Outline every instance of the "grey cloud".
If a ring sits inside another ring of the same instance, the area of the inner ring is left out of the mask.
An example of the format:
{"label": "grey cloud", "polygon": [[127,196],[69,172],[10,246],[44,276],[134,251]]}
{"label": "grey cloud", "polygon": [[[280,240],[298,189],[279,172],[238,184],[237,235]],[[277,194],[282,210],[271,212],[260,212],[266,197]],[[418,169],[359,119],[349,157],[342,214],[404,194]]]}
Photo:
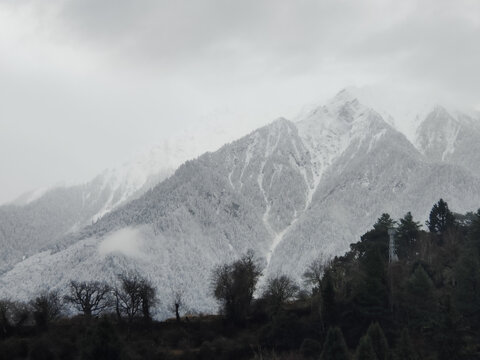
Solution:
{"label": "grey cloud", "polygon": [[[476,1],[416,0],[392,1],[300,0],[250,0],[238,1],[216,0],[189,1],[119,0],[81,0],[19,1],[0,0],[0,173],[5,174],[0,185],[0,201],[30,188],[72,178],[87,177],[138,148],[171,136],[214,128],[220,132],[239,135],[278,116],[290,116],[305,103],[321,102],[344,86],[373,84],[377,82],[404,82],[452,95],[471,105],[480,106],[480,41],[480,3]],[[212,120],[218,113],[222,119]],[[1,19],[13,22],[2,24]]]}
{"label": "grey cloud", "polygon": [[[432,2],[429,7],[419,7],[410,16],[386,29],[377,32],[364,39],[345,51],[344,55],[360,61],[369,62],[381,61],[388,62],[391,67],[392,78],[399,79],[411,80],[428,84],[433,88],[456,97],[471,105],[477,103],[480,96],[480,72],[478,66],[480,59],[480,3],[469,2],[471,7],[462,8],[462,3],[451,3],[447,4],[441,0],[437,9]],[[477,18],[471,17],[470,14],[477,14]]]}

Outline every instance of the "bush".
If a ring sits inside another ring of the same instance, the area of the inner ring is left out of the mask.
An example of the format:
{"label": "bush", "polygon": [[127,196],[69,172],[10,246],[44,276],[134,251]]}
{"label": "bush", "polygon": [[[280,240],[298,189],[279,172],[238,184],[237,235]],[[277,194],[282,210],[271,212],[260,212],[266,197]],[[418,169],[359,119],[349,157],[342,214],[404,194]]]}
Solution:
{"label": "bush", "polygon": [[215,351],[210,342],[206,341],[202,343],[202,345],[200,347],[198,357],[199,360],[208,360],[216,358],[215,355]]}
{"label": "bush", "polygon": [[321,353],[322,348],[322,344],[318,341],[313,339],[308,338],[303,341],[301,346],[300,349],[301,354],[306,358],[318,358]]}
{"label": "bush", "polygon": [[104,318],[94,327],[88,331],[82,345],[82,349],[81,358],[84,359],[101,360],[99,359],[108,360],[114,360],[119,359],[122,352],[122,346],[115,329],[109,321]]}
{"label": "bush", "polygon": [[274,316],[271,322],[264,330],[264,334],[263,339],[267,346],[284,351],[284,350],[297,349],[299,348],[305,333],[302,322],[294,314],[282,312],[275,316]]}
{"label": "bush", "polygon": [[28,353],[28,345],[26,341],[22,339],[14,338],[10,338],[0,342],[0,360],[8,360],[18,358],[23,358],[27,357]]}
{"label": "bush", "polygon": [[30,352],[30,359],[33,360],[54,360],[55,358],[55,354],[49,349],[51,349],[51,345],[46,341],[42,339],[34,343]]}

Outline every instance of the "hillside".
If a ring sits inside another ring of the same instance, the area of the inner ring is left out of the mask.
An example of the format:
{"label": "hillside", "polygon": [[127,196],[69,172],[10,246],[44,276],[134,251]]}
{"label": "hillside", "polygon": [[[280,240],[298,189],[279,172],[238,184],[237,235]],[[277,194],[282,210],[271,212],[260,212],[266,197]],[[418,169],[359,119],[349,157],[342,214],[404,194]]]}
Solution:
{"label": "hillside", "polygon": [[[378,112],[362,103],[355,95],[346,90],[341,92],[327,104],[316,108],[296,122],[280,119],[214,152],[185,163],[173,175],[138,198],[120,206],[90,225],[55,242],[54,246],[21,262],[0,278],[1,292],[15,298],[27,298],[44,288],[63,288],[72,278],[87,279],[96,278],[111,281],[119,272],[134,269],[148,275],[160,292],[166,294],[179,287],[185,292],[185,301],[188,307],[197,311],[212,312],[215,305],[208,296],[208,278],[210,269],[220,262],[234,259],[250,248],[265,262],[265,276],[284,273],[298,280],[308,264],[322,254],[335,255],[343,253],[385,211],[397,219],[410,210],[416,219],[426,220],[431,205],[440,195],[460,212],[474,211],[480,202],[480,182],[475,165],[475,153],[464,155],[472,139],[463,135],[446,140],[439,135],[438,144],[428,151],[430,142],[412,142],[391,119],[387,120]],[[453,118],[460,129],[454,133],[473,133],[477,122],[467,115],[455,117],[435,106],[422,121],[415,120],[418,136],[448,133]],[[439,123],[435,133],[426,131],[431,118],[441,116],[449,120]],[[164,317],[168,309],[160,307],[158,316]],[[436,154],[443,151],[446,155],[439,158]]]}

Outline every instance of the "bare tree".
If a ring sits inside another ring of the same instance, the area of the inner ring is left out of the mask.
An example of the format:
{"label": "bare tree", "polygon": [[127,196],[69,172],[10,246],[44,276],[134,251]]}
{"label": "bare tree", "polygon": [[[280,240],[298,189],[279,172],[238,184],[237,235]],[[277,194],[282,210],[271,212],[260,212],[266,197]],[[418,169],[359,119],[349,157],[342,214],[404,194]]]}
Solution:
{"label": "bare tree", "polygon": [[126,317],[129,323],[130,323],[141,313],[146,321],[151,319],[151,309],[155,303],[155,289],[147,279],[141,277],[137,274],[124,274],[119,276],[120,281],[120,285],[116,287],[114,291],[116,312],[119,318]]}
{"label": "bare tree", "polygon": [[183,292],[181,291],[174,291],[171,300],[171,304],[168,309],[175,313],[177,323],[181,321],[181,318],[179,312],[180,309],[183,305]]}
{"label": "bare tree", "polygon": [[110,307],[112,303],[110,296],[111,294],[111,289],[107,284],[96,281],[84,282],[71,281],[70,286],[70,294],[65,296],[64,300],[70,303],[78,310],[82,312],[85,316],[89,317],[93,315],[95,316],[99,314]]}
{"label": "bare tree", "polygon": [[47,292],[47,291],[42,293],[38,296],[32,301],[30,303],[35,321],[37,325],[42,328],[46,328],[50,322],[58,318],[61,314],[63,307],[61,299],[57,291],[53,291]]}
{"label": "bare tree", "polygon": [[330,257],[323,253],[321,253],[318,257],[310,263],[303,275],[304,281],[305,284],[312,287],[314,291],[320,289],[323,275],[326,269],[330,266],[331,262],[331,257]]}
{"label": "bare tree", "polygon": [[156,302],[156,290],[151,283],[151,282],[146,279],[141,279],[140,289],[141,307],[143,318],[145,320],[151,320],[152,316],[151,315],[151,311],[154,306]]}
{"label": "bare tree", "polygon": [[269,310],[272,314],[277,313],[286,302],[295,298],[299,290],[299,286],[295,282],[295,281],[286,275],[282,275],[280,276],[272,277],[267,280],[265,288],[263,292],[263,297],[267,302]]}

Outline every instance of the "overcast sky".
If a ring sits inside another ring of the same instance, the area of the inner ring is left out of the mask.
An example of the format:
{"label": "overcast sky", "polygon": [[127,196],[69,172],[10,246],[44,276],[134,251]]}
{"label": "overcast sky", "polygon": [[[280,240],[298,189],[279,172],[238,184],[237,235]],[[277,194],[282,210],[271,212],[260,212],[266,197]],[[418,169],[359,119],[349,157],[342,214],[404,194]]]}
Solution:
{"label": "overcast sky", "polygon": [[427,92],[436,92],[473,107],[480,107],[480,1],[339,0],[297,1],[225,0],[158,1],[148,0],[0,0],[0,203],[11,200],[27,190],[56,183],[85,181],[138,150],[168,139],[181,139],[193,135],[205,150],[210,150],[280,116],[292,117],[306,104],[321,103],[344,87],[377,84],[401,84]]}

